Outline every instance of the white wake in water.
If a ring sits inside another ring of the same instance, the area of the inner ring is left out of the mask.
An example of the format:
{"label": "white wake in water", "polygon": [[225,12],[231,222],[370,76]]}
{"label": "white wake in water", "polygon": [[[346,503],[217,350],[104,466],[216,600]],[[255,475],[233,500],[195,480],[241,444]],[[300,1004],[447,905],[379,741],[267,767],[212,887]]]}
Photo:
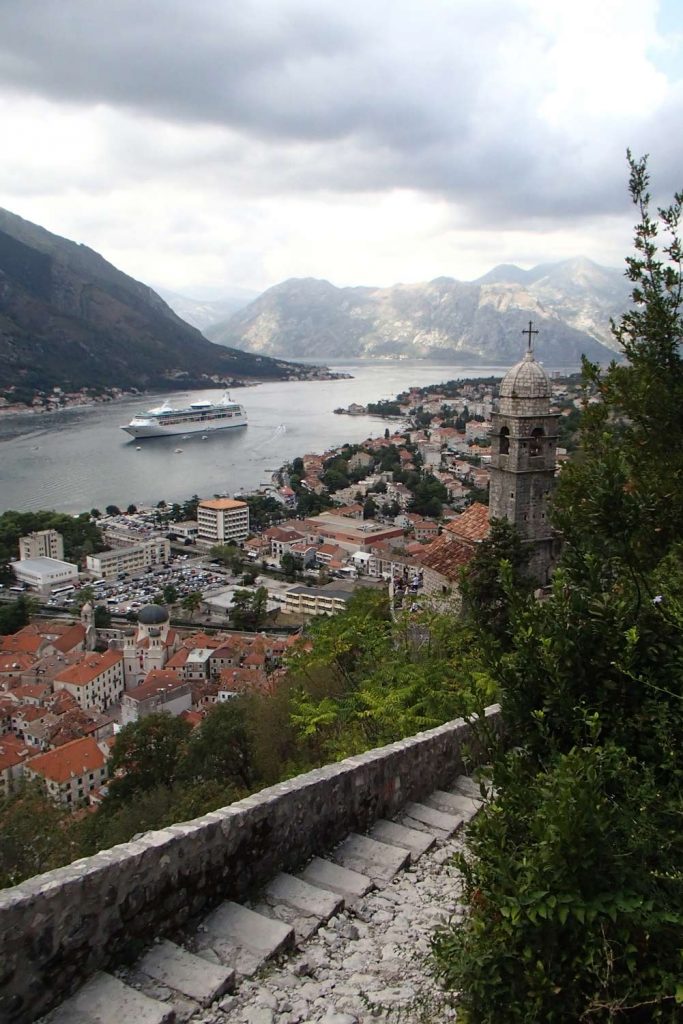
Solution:
{"label": "white wake in water", "polygon": [[272,443],[279,437],[286,433],[287,429],[285,423],[278,425],[274,431],[266,439],[247,449],[247,453],[253,453],[259,451]]}

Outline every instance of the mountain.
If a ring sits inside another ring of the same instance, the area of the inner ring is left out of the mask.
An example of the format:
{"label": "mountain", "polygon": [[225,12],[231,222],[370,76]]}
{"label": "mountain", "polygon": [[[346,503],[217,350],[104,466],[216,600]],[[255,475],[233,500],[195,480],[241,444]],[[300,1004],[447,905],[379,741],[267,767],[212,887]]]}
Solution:
{"label": "mountain", "polygon": [[217,300],[200,300],[159,288],[157,292],[181,319],[202,331],[212,325],[227,319],[257,297],[259,293],[255,291],[236,287]]}
{"label": "mountain", "polygon": [[124,274],[94,251],[52,233],[0,208],[0,389],[14,388],[25,395],[57,386],[68,392],[85,387],[156,388],[203,387],[237,378],[282,378],[301,374],[299,367],[211,343],[199,331],[182,321],[152,289]]}
{"label": "mountain", "polygon": [[578,366],[582,354],[604,363],[615,357],[609,346],[609,316],[617,316],[627,307],[628,289],[620,273],[581,259],[524,270],[512,265],[498,267],[477,281],[462,282],[446,277],[419,284],[399,284],[386,288],[360,287],[337,288],[326,280],[290,279],[271,288],[227,320],[207,329],[207,336],[221,343],[276,357],[330,359],[406,357],[465,363],[506,364],[517,360],[523,347],[521,332],[530,318],[539,332],[535,345],[539,358],[554,366]]}
{"label": "mountain", "polygon": [[619,318],[630,303],[631,286],[621,270],[601,266],[583,257],[556,263],[543,264],[526,271],[512,265],[500,265],[472,284],[521,287],[547,310],[553,313],[570,326],[598,340],[611,349],[618,352],[618,347],[610,328],[610,320]]}

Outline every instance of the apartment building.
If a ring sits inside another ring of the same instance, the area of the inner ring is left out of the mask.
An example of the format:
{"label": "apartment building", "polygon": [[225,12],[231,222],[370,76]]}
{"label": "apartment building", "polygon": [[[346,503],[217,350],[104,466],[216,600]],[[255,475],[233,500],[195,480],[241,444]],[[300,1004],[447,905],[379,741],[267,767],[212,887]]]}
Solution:
{"label": "apartment building", "polygon": [[43,782],[48,795],[54,802],[73,807],[82,804],[91,792],[102,785],[106,781],[108,774],[106,744],[100,745],[94,738],[89,737],[75,740],[32,758],[24,764],[24,774],[27,779],[37,778]]}
{"label": "apartment building", "polygon": [[113,579],[123,572],[132,573],[139,572],[149,567],[164,564],[169,561],[171,552],[169,539],[165,538],[153,538],[128,547],[118,547],[86,557],[87,571],[97,578]]}
{"label": "apartment building", "polygon": [[124,690],[123,652],[115,650],[108,650],[103,653],[89,652],[82,655],[78,662],[66,668],[54,678],[54,691],[63,689],[72,694],[82,709],[94,707],[102,711],[120,699]]}
{"label": "apartment building", "polygon": [[19,539],[19,560],[42,558],[48,558],[63,560],[64,556],[64,547],[62,534],[53,529],[35,531]]}
{"label": "apartment building", "polygon": [[225,544],[231,541],[241,543],[246,539],[249,533],[249,508],[246,502],[231,499],[219,498],[200,501],[197,511],[197,518],[198,530],[197,538],[200,543],[217,544]]}
{"label": "apartment building", "polygon": [[284,612],[307,616],[314,616],[326,614],[331,615],[344,610],[354,591],[354,584],[350,583],[340,582],[321,587],[294,586],[280,596],[280,601]]}

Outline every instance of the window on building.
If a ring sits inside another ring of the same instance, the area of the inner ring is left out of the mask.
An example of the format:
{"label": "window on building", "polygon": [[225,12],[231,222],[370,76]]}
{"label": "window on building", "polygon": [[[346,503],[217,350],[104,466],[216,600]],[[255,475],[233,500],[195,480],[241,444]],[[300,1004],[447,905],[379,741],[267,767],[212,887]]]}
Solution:
{"label": "window on building", "polygon": [[505,427],[501,427],[499,438],[499,451],[501,455],[507,455],[509,452],[509,428]]}
{"label": "window on building", "polygon": [[537,427],[532,430],[529,448],[529,456],[538,456],[542,454],[542,448],[544,433],[543,428]]}

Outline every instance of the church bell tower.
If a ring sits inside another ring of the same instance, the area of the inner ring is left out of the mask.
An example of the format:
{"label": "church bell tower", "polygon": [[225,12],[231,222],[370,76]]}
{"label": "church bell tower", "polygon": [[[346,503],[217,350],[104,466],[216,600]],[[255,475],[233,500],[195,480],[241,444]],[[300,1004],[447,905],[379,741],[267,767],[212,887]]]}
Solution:
{"label": "church bell tower", "polygon": [[523,359],[508,371],[500,386],[499,410],[493,414],[490,433],[491,459],[489,510],[490,518],[504,518],[511,522],[529,548],[529,570],[540,585],[547,583],[554,558],[555,539],[549,521],[549,506],[554,484],[558,430],[558,416],[550,412],[551,385],[545,370],[534,358],[531,335],[537,334],[530,320],[528,329],[522,332],[528,335],[528,347]]}

